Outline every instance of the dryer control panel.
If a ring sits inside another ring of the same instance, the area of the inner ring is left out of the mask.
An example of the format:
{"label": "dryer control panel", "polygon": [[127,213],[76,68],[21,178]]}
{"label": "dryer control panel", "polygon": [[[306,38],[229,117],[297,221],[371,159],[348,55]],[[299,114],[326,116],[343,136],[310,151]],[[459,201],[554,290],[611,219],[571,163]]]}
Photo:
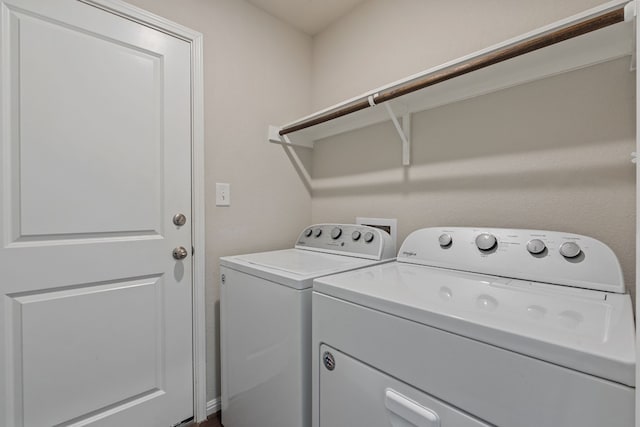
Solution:
{"label": "dryer control panel", "polygon": [[377,228],[362,225],[346,224],[317,224],[306,228],[300,235],[294,248],[345,255],[377,260],[390,259],[395,257],[391,247],[391,238],[389,234]]}
{"label": "dryer control panel", "polygon": [[427,228],[415,231],[408,236],[403,243],[398,254],[398,262],[404,262],[541,282],[612,292],[625,293],[625,287],[621,268],[617,257],[607,245],[590,237],[568,233],[538,230],[486,228],[445,227],[443,228]]}

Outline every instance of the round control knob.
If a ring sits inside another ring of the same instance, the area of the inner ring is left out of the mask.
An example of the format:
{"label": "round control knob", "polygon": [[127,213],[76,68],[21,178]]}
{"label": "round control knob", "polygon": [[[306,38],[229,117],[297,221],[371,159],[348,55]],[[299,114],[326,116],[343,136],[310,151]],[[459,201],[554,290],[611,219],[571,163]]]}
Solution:
{"label": "round control knob", "polygon": [[564,242],[560,247],[559,251],[562,256],[566,258],[574,258],[578,256],[581,252],[581,247],[580,249],[579,245],[574,242]]}
{"label": "round control knob", "polygon": [[338,227],[336,227],[332,229],[331,234],[332,239],[338,239],[342,234],[342,230]]}
{"label": "round control knob", "polygon": [[319,228],[315,230],[314,235],[317,239],[318,236],[319,238],[322,233],[322,229]]}
{"label": "round control knob", "polygon": [[354,231],[351,236],[354,241],[358,241],[359,240],[361,236],[361,232],[359,231]]}
{"label": "round control knob", "polygon": [[366,232],[364,235],[364,241],[367,243],[369,243],[373,241],[374,239],[374,233],[370,232]]}
{"label": "round control knob", "polygon": [[476,237],[475,241],[478,248],[483,251],[488,251],[492,249],[496,246],[497,242],[496,237],[491,234],[487,233],[482,233]]}
{"label": "round control knob", "polygon": [[310,237],[312,235],[313,231],[313,230],[309,228],[310,229],[306,229],[304,233],[305,237]]}
{"label": "round control knob", "polygon": [[528,242],[526,247],[527,247],[528,252],[535,255],[538,254],[542,253],[546,249],[546,245],[545,244],[542,240],[538,239],[533,239]]}
{"label": "round control knob", "polygon": [[452,244],[452,237],[448,234],[444,233],[439,236],[439,243],[441,247],[446,247]]}

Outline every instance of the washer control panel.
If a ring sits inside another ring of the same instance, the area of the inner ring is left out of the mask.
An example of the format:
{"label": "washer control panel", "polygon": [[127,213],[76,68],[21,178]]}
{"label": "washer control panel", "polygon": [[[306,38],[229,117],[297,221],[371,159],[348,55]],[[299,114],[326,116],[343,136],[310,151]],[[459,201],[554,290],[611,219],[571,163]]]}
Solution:
{"label": "washer control panel", "polygon": [[298,249],[302,249],[339,254],[378,260],[395,258],[395,253],[391,253],[391,238],[389,234],[377,228],[362,225],[346,224],[316,224],[305,229],[300,235],[295,246]]}
{"label": "washer control panel", "polygon": [[538,230],[452,227],[420,229],[410,234],[403,243],[398,254],[398,261],[534,281],[555,284],[620,293],[625,293],[625,286],[619,262],[612,250],[602,242],[586,236],[568,233]]}

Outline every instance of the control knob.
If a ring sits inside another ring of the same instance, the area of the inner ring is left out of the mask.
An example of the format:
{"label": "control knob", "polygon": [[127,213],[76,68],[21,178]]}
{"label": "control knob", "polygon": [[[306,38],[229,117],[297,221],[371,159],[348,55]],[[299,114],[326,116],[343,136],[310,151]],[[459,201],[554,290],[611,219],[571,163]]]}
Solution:
{"label": "control knob", "polygon": [[566,258],[574,258],[581,254],[581,249],[579,245],[574,242],[564,242],[560,247],[559,251],[562,256]]}
{"label": "control knob", "polygon": [[310,227],[309,229],[306,229],[304,233],[305,237],[310,237],[312,235],[313,231]]}
{"label": "control knob", "polygon": [[337,227],[334,227],[331,232],[331,235],[332,239],[336,240],[337,239],[342,235],[342,231],[341,228]]}
{"label": "control knob", "polygon": [[535,255],[540,254],[546,249],[546,245],[545,244],[542,240],[538,239],[533,239],[528,242],[526,247],[527,247],[528,252]]}
{"label": "control knob", "polygon": [[448,234],[444,233],[440,235],[438,240],[441,247],[446,247],[452,244],[452,237]]}
{"label": "control knob", "polygon": [[497,242],[496,237],[489,233],[482,233],[476,237],[475,241],[478,248],[482,251],[488,251],[492,249],[496,246]]}
{"label": "control knob", "polygon": [[366,232],[364,235],[364,241],[367,243],[369,243],[373,241],[374,239],[374,233],[370,232]]}
{"label": "control knob", "polygon": [[359,231],[354,231],[351,236],[354,241],[358,241],[359,240],[361,236],[361,232]]}
{"label": "control knob", "polygon": [[322,233],[322,229],[319,228],[315,230],[314,235],[317,239],[318,236],[319,238]]}

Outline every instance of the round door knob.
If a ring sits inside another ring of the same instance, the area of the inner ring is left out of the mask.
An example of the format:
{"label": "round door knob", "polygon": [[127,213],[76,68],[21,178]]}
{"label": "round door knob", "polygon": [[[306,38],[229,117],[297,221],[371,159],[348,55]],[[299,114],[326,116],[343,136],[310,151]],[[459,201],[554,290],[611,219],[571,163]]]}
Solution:
{"label": "round door knob", "polygon": [[174,225],[178,226],[182,226],[185,225],[186,221],[186,217],[184,214],[180,213],[179,213],[175,215],[174,214],[173,221]]}
{"label": "round door knob", "polygon": [[181,260],[187,257],[188,253],[186,248],[182,246],[179,246],[173,250],[173,257],[177,260]]}
{"label": "round door knob", "polygon": [[336,227],[332,229],[331,234],[332,239],[338,239],[342,234],[342,232],[341,228],[337,227]]}
{"label": "round door knob", "polygon": [[305,230],[304,234],[306,237],[310,237],[312,235],[313,231],[314,230],[310,229],[311,228]]}
{"label": "round door knob", "polygon": [[574,258],[578,256],[581,252],[581,249],[579,245],[574,242],[564,242],[560,247],[559,251],[562,256],[566,258]]}
{"label": "round door knob", "polygon": [[320,236],[322,233],[322,229],[319,228],[315,230],[314,235],[316,238]]}
{"label": "round door knob", "polygon": [[528,242],[526,247],[527,247],[528,252],[535,255],[542,253],[546,249],[546,245],[545,244],[542,240],[538,239],[533,239]]}
{"label": "round door knob", "polygon": [[492,249],[496,246],[497,242],[496,237],[491,234],[487,233],[482,233],[476,237],[475,241],[478,248],[483,251],[488,251]]}
{"label": "round door knob", "polygon": [[452,237],[448,234],[444,233],[439,236],[439,243],[441,247],[446,247],[452,244]]}
{"label": "round door knob", "polygon": [[361,236],[361,232],[359,231],[354,231],[351,236],[354,241],[358,241],[359,240]]}
{"label": "round door knob", "polygon": [[366,232],[364,235],[364,241],[367,243],[369,243],[373,241],[374,239],[374,234],[371,232]]}

